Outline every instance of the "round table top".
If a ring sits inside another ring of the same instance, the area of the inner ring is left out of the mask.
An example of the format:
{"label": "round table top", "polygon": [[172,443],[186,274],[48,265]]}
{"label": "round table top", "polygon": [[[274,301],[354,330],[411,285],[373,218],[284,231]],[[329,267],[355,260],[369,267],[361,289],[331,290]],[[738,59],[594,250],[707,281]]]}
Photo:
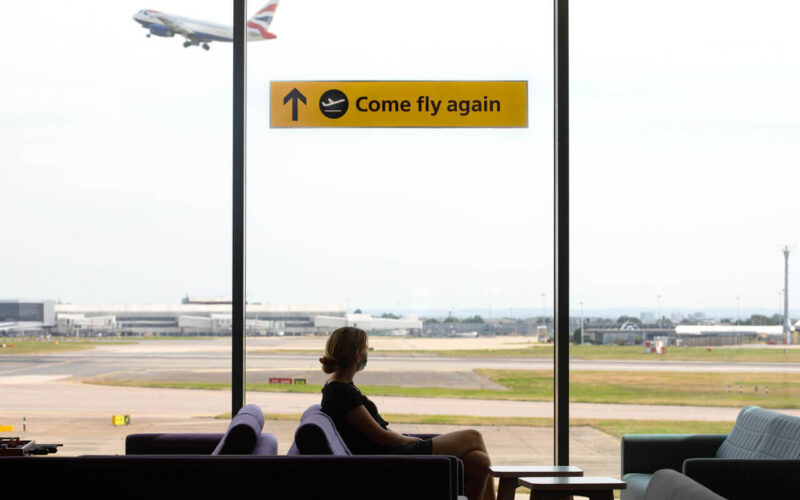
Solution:
{"label": "round table top", "polygon": [[586,476],[584,477],[523,477],[519,478],[518,484],[537,491],[577,491],[590,490],[613,489],[626,489],[626,482],[618,479],[607,477],[598,477]]}
{"label": "round table top", "polygon": [[490,475],[493,477],[503,478],[508,477],[516,478],[523,477],[543,477],[566,476],[583,476],[583,469],[573,466],[535,466],[514,465],[512,466],[490,466]]}

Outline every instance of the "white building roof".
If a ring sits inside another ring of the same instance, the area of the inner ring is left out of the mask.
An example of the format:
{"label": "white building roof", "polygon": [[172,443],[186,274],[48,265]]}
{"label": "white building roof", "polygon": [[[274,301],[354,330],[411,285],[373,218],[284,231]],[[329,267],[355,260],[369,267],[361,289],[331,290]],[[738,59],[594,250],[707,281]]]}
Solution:
{"label": "white building roof", "polygon": [[697,335],[720,334],[750,334],[779,335],[783,334],[783,325],[687,325],[676,325],[675,329],[676,335]]}
{"label": "white building roof", "polygon": [[[218,314],[231,314],[231,304],[125,304],[107,304],[103,305],[93,304],[55,304],[55,313],[61,314],[124,315],[150,314],[161,315],[184,315],[217,313]],[[336,314],[343,315],[346,311],[344,305],[300,305],[246,304],[246,314],[305,314],[309,315],[328,314]]]}

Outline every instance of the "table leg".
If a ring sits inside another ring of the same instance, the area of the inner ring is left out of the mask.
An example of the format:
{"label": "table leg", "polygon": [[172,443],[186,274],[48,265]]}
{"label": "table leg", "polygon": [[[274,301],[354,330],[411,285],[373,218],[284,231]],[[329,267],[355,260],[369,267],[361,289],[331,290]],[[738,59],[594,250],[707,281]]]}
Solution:
{"label": "table leg", "polygon": [[613,490],[596,490],[592,491],[588,491],[586,496],[591,500],[614,500]]}
{"label": "table leg", "polygon": [[560,492],[543,492],[531,491],[530,500],[573,500],[573,496],[571,494],[567,494]]}
{"label": "table leg", "polygon": [[514,500],[515,491],[517,486],[517,478],[509,477],[503,477],[499,479],[499,483],[497,496],[497,500]]}

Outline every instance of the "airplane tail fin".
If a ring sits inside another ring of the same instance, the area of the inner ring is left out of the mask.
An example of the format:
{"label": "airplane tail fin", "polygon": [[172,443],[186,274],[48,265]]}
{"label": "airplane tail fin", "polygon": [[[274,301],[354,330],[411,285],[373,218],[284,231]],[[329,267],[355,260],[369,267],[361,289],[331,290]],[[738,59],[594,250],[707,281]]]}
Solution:
{"label": "airplane tail fin", "polygon": [[254,15],[250,19],[247,23],[247,27],[256,30],[260,35],[261,39],[273,39],[277,36],[268,31],[270,25],[275,14],[279,1],[280,0],[269,0],[269,2]]}

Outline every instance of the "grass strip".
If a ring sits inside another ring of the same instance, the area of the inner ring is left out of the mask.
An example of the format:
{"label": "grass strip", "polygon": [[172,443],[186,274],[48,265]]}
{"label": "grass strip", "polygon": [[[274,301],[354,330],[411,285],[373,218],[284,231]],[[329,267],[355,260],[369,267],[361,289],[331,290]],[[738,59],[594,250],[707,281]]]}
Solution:
{"label": "grass strip", "polygon": [[[606,371],[571,371],[570,376],[570,401],[594,403],[703,406],[738,407],[754,405],[770,408],[800,408],[800,377],[794,373],[677,372]],[[531,399],[542,400],[551,396],[553,392],[553,378],[551,370],[485,370],[481,369],[476,372],[507,388],[510,395],[528,395]]]}
{"label": "grass strip", "polygon": [[[570,401],[588,403],[633,404],[655,405],[740,407],[752,404],[773,409],[800,408],[800,378],[796,374],[780,373],[741,373],[709,372],[697,373],[677,372],[573,371],[570,375]],[[552,402],[553,388],[552,372],[545,370],[475,370],[481,375],[507,388],[507,390],[449,388],[445,387],[409,387],[378,385],[360,385],[361,391],[371,396],[418,397]],[[179,382],[144,380],[117,380],[99,378],[84,381],[91,384],[159,388],[230,390],[230,383]],[[255,383],[245,386],[248,391],[265,392],[320,393],[321,385],[291,385]]]}
{"label": "grass strip", "polygon": [[[570,358],[582,360],[636,360],[654,362],[681,361],[736,362],[800,363],[800,349],[758,348],[724,348],[714,347],[710,350],[706,347],[668,347],[664,355],[646,354],[641,346],[591,345],[570,345]],[[405,350],[380,350],[370,354],[379,355],[383,354],[398,355],[444,357],[479,358],[553,358],[553,348],[552,344],[532,344],[527,347],[504,349],[456,349],[434,350],[423,349]],[[268,354],[277,352],[286,353],[303,353],[318,352],[317,350],[289,349],[279,349],[275,350],[255,350],[250,353]]]}

